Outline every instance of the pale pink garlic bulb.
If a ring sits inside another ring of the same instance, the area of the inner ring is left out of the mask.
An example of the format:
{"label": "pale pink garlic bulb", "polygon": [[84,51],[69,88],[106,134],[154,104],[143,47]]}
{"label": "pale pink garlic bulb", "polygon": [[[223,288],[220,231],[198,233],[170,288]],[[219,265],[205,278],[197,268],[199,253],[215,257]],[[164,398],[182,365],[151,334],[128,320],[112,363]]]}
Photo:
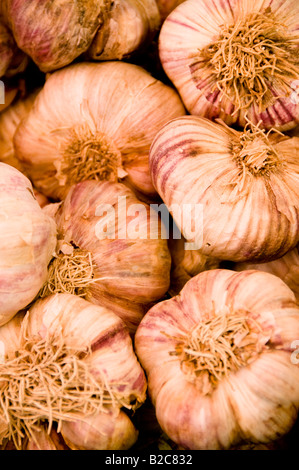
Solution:
{"label": "pale pink garlic bulb", "polygon": [[53,71],[68,65],[88,49],[97,31],[104,24],[111,7],[111,0],[82,0],[73,2],[69,0],[30,0],[25,2],[21,0],[5,0],[5,19],[13,34],[19,48],[29,56],[43,72]]}
{"label": "pale pink garlic bulb", "polygon": [[175,8],[186,0],[156,0],[160,13],[162,21],[166,20],[165,19]]}
{"label": "pale pink garlic bulb", "polygon": [[282,280],[271,274],[252,270],[237,272],[226,269],[216,269],[198,274],[186,283],[179,295],[157,304],[149,310],[139,325],[135,337],[135,351],[147,375],[149,395],[156,409],[156,416],[163,431],[176,443],[186,449],[197,450],[211,450],[228,449],[245,441],[254,443],[267,444],[288,433],[297,419],[299,407],[299,377],[298,358],[299,310],[294,294]]}
{"label": "pale pink garlic bulb", "polygon": [[178,94],[173,89],[156,79],[138,65],[120,62],[84,63],[72,65],[50,75],[36,99],[34,107],[20,125],[15,134],[14,141],[16,154],[36,188],[48,197],[59,200],[63,199],[73,184],[89,179],[115,181],[126,179],[138,190],[148,195],[157,194],[152,184],[148,166],[148,154],[151,143],[158,130],[170,119],[186,114]]}
{"label": "pale pink garlic bulb", "polygon": [[43,210],[55,218],[59,235],[58,239],[57,252],[49,267],[48,279],[40,295],[44,296],[56,292],[67,292],[82,296],[93,303],[107,306],[121,317],[131,332],[135,331],[149,304],[162,298],[168,289],[170,281],[170,269],[171,259],[167,243],[166,235],[162,237],[161,220],[151,215],[151,206],[140,201],[131,190],[121,183],[86,181],[73,186],[63,202],[47,206]]}
{"label": "pale pink garlic bulb", "polygon": [[260,122],[265,129],[275,128],[284,131],[295,127],[299,121],[299,103],[294,94],[299,77],[298,49],[299,45],[299,4],[297,0],[258,0],[254,2],[246,0],[187,0],[180,5],[167,17],[162,26],[159,38],[160,59],[166,73],[179,92],[187,109],[191,114],[212,119],[221,118],[229,125],[236,124],[244,128],[247,118],[256,125]]}
{"label": "pale pink garlic bulb", "polygon": [[246,263],[236,263],[235,269],[238,271],[250,269],[255,269],[261,271],[270,273],[277,276],[283,280],[289,287],[294,293],[298,303],[299,301],[299,258],[298,245],[294,249],[287,252],[284,256],[280,258],[267,263],[260,263],[256,264]]}
{"label": "pale pink garlic bulb", "polygon": [[[122,449],[134,444],[137,433],[129,417],[124,416],[123,410],[133,411],[142,405],[146,398],[147,383],[145,375],[135,354],[129,332],[121,319],[107,308],[94,305],[76,295],[66,294],[56,294],[35,302],[21,320],[17,316],[0,329],[0,334],[3,356],[0,365],[0,444],[7,439],[13,441],[17,449],[21,449],[27,436],[37,437],[37,433],[45,427],[49,432],[54,429],[63,443],[65,434],[68,441],[74,441],[74,445],[82,447],[105,448],[115,444]],[[101,420],[106,425],[97,431],[92,427],[100,425]],[[76,440],[71,435],[77,429]]]}
{"label": "pale pink garlic bulb", "polygon": [[[257,127],[248,126],[240,132],[228,127],[197,116],[183,116],[167,123],[156,135],[151,146],[149,157],[153,185],[168,208],[186,240],[196,244],[198,250],[204,255],[228,261],[247,262],[266,262],[282,256],[297,245],[299,240],[298,222],[299,212],[299,137],[291,138],[277,132],[267,133]],[[185,217],[189,206],[191,217]]]}
{"label": "pale pink garlic bulb", "polygon": [[137,441],[139,433],[128,416],[123,410],[116,413],[112,410],[108,410],[92,416],[83,417],[73,422],[64,422],[61,427],[61,435],[71,450],[116,450],[118,451],[130,449]]}
{"label": "pale pink garlic bulb", "polygon": [[47,279],[48,265],[54,254],[57,240],[56,235],[56,225],[52,218],[43,213],[34,196],[31,183],[20,171],[4,163],[0,163],[0,231],[1,237],[0,260],[0,325],[5,324],[20,310],[32,302]]}

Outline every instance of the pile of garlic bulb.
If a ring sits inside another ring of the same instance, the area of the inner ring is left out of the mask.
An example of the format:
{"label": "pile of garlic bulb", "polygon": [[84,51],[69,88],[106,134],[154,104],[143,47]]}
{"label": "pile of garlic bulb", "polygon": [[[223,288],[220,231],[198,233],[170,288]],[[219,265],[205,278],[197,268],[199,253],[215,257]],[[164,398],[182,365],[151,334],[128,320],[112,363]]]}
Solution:
{"label": "pile of garlic bulb", "polygon": [[77,450],[177,452],[201,450],[266,450],[293,449],[299,420],[299,0],[42,0],[1,0],[0,5],[0,238],[0,450]]}

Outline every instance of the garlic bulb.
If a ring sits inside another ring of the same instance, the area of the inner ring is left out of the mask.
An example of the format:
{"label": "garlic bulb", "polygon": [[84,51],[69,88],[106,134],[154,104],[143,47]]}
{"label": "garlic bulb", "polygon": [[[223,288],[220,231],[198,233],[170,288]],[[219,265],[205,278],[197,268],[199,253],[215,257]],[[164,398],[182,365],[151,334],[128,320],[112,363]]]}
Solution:
{"label": "garlic bulb", "polygon": [[88,57],[94,60],[121,60],[129,56],[151,41],[160,28],[160,14],[155,0],[115,0],[112,5],[109,18],[97,33],[87,53]]}
{"label": "garlic bulb", "polygon": [[69,0],[48,0],[41,2],[37,0],[22,1],[18,0],[5,0],[6,6],[5,13],[7,22],[19,48],[30,56],[42,72],[50,72],[66,66],[72,62],[89,48],[95,35],[104,23],[111,8],[112,0],[82,0],[74,2]]}
{"label": "garlic bulb", "polygon": [[260,122],[265,129],[274,128],[285,131],[297,125],[299,120],[299,103],[292,98],[295,85],[299,78],[298,48],[299,44],[298,28],[299,16],[299,4],[297,0],[242,0],[230,2],[219,0],[187,0],[180,5],[164,20],[159,38],[161,62],[166,73],[178,90],[187,109],[191,114],[212,119],[221,118],[229,125],[236,124],[242,127],[246,126],[246,117],[256,125]]}
{"label": "garlic bulb", "polygon": [[279,278],[270,274],[253,270],[237,272],[226,269],[216,269],[198,274],[187,282],[178,296],[157,304],[148,311],[138,327],[135,337],[135,350],[148,378],[148,391],[156,410],[157,418],[163,431],[175,442],[186,449],[199,450],[227,449],[243,440],[255,443],[268,443],[287,433],[293,426],[298,414],[299,404],[299,372],[296,346],[299,338],[299,311],[294,294]]}
{"label": "garlic bulb", "polygon": [[134,425],[126,413],[120,410],[118,414],[113,413],[109,408],[107,412],[81,418],[73,422],[63,422],[61,428],[61,434],[71,450],[126,450],[131,448],[136,442],[138,438],[138,432]]}
{"label": "garlic bulb", "polygon": [[15,153],[13,139],[15,132],[21,121],[25,118],[32,107],[36,96],[39,90],[37,90],[22,98],[18,99],[0,114],[0,161],[9,164],[24,173],[24,169],[19,159],[15,157]]}
{"label": "garlic bulb", "polygon": [[126,177],[137,189],[148,194],[156,194],[151,182],[148,165],[148,151],[153,138],[158,130],[170,119],[184,114],[184,108],[176,92],[170,87],[157,80],[139,66],[122,62],[104,62],[99,64],[87,63],[76,64],[54,73],[48,78],[42,90],[37,97],[33,108],[19,126],[14,139],[16,154],[25,168],[36,188],[50,198],[62,200],[72,185],[87,179],[115,181]]}
{"label": "garlic bulb", "polygon": [[[122,320],[108,309],[94,305],[75,295],[67,294],[56,294],[35,302],[23,318],[20,329],[17,322],[18,346],[14,351],[9,343],[11,335],[7,334],[8,328],[1,335],[5,356],[0,365],[0,424],[0,441],[6,439],[13,440],[17,448],[21,448],[25,438],[29,437],[42,426],[46,426],[48,433],[54,426],[59,434],[64,426],[66,438],[72,427],[64,423],[81,422],[83,427],[93,426],[94,416],[101,413],[110,415],[111,422],[116,419],[114,428],[111,424],[111,439],[121,447],[128,436],[132,434],[132,424],[122,417],[116,418],[125,409],[134,410],[145,401],[147,384],[144,373],[134,352],[131,338]],[[82,435],[83,446],[88,436]],[[98,440],[104,442],[99,432]],[[13,317],[10,332],[15,323]],[[105,431],[110,432],[108,424]],[[106,442],[110,443],[107,435]]]}
{"label": "garlic bulb", "polygon": [[187,0],[156,0],[157,6],[158,6],[162,21],[166,20],[165,19],[177,6]]}
{"label": "garlic bulb", "polygon": [[299,139],[285,136],[278,132],[267,133],[257,127],[249,127],[240,132],[206,119],[193,116],[183,116],[166,124],[157,134],[152,144],[149,157],[153,184],[171,213],[186,240],[195,244],[202,254],[223,260],[260,262],[269,261],[284,255],[288,251],[297,245],[299,237],[297,226],[299,206],[299,168],[298,164],[299,146]]}
{"label": "garlic bulb", "polygon": [[167,244],[167,239],[163,239],[158,220],[151,216],[151,207],[137,199],[133,192],[120,183],[85,181],[72,187],[62,204],[46,209],[47,215],[51,212],[56,222],[59,235],[58,238],[57,253],[49,267],[47,281],[39,296],[43,297],[52,293],[67,292],[81,296],[93,303],[107,306],[121,317],[131,331],[134,331],[145,313],[148,304],[163,297],[169,287],[171,259]]}
{"label": "garlic bulb", "polygon": [[279,258],[267,263],[260,263],[256,264],[246,263],[237,263],[235,267],[237,271],[252,269],[270,273],[277,276],[283,280],[289,287],[294,293],[298,303],[299,301],[299,246],[297,245],[294,249],[286,253],[283,257]]}
{"label": "garlic bulb", "polygon": [[207,270],[219,268],[220,264],[219,260],[202,254],[199,250],[185,250],[185,244],[186,242],[182,237],[177,239],[174,238],[169,240],[169,249],[171,254],[172,262],[170,287],[168,291],[171,296],[177,295],[189,279],[190,279],[201,272]]}
{"label": "garlic bulb", "polygon": [[4,163],[0,163],[0,229],[1,237],[0,260],[0,325],[5,324],[20,310],[26,307],[37,295],[47,278],[47,269],[54,252],[57,240],[56,235],[56,225],[53,219],[44,214],[34,196],[31,183],[23,174],[16,169]]}

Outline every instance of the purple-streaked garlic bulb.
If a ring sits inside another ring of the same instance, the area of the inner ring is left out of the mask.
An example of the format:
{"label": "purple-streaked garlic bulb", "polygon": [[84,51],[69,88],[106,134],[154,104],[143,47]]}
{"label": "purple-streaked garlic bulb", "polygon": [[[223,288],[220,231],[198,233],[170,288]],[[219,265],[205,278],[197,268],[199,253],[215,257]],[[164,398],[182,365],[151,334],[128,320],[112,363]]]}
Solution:
{"label": "purple-streaked garlic bulb", "polygon": [[88,179],[115,181],[127,180],[139,191],[151,196],[157,194],[152,184],[148,166],[148,154],[151,143],[158,130],[171,119],[185,114],[184,108],[176,91],[155,78],[139,66],[120,61],[96,63],[81,63],[67,67],[50,75],[36,99],[34,107],[20,125],[14,136],[15,151],[36,189],[50,198],[60,200],[64,198],[72,185]]}
{"label": "purple-streaked garlic bulb", "polygon": [[89,48],[95,35],[105,22],[111,7],[111,0],[82,0],[73,2],[69,0],[26,0],[4,0],[4,18],[14,37],[18,47],[30,57],[43,72],[51,72],[66,66],[71,63]]}
{"label": "purple-streaked garlic bulb", "polygon": [[266,132],[258,127],[248,126],[242,131],[237,131],[225,125],[195,116],[182,116],[166,124],[157,134],[152,143],[149,158],[153,184],[187,241],[195,244],[202,254],[223,260],[245,262],[266,262],[280,257],[298,244],[299,238],[298,222],[299,216],[299,137],[291,138],[279,132]]}
{"label": "purple-streaked garlic bulb", "polygon": [[160,57],[164,70],[179,92],[186,107],[191,114],[212,119],[221,118],[229,125],[236,124],[244,128],[247,118],[256,125],[260,122],[265,129],[274,128],[285,131],[296,126],[299,121],[299,106],[298,99],[294,99],[294,91],[298,88],[299,70],[299,4],[297,0],[259,0],[254,2],[247,0],[187,0],[180,5],[167,17],[162,26],[159,38]]}
{"label": "purple-streaked garlic bulb", "polygon": [[52,293],[67,292],[81,296],[93,303],[107,306],[121,317],[133,333],[151,303],[163,297],[169,288],[171,259],[165,232],[161,226],[162,221],[153,214],[150,206],[140,201],[131,190],[121,183],[86,181],[73,186],[62,203],[50,204],[44,210],[54,218],[57,224],[58,236],[57,252],[49,267],[47,280],[40,294],[43,297]]}
{"label": "purple-streaked garlic bulb", "polygon": [[188,450],[213,450],[228,449],[245,441],[262,444],[270,443],[289,432],[297,419],[299,407],[299,370],[298,366],[299,310],[294,294],[282,280],[271,274],[252,270],[237,272],[226,269],[216,269],[198,274],[186,283],[179,295],[158,303],[148,311],[138,327],[135,337],[135,351],[147,375],[149,395],[155,407],[157,419],[163,431],[177,444]]}

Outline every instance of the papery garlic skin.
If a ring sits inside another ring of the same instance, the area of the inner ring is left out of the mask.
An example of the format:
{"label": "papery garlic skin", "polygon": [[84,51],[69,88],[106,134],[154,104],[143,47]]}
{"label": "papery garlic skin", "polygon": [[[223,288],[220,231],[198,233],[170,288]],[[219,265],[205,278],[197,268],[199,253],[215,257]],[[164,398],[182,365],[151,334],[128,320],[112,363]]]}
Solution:
{"label": "papery garlic skin", "polygon": [[253,270],[237,273],[227,269],[216,269],[198,274],[186,283],[179,295],[156,305],[149,310],[140,324],[135,335],[135,351],[148,377],[149,393],[155,407],[157,418],[163,430],[172,440],[186,449],[199,450],[228,449],[243,441],[265,443],[270,442],[287,433],[295,422],[299,408],[299,371],[297,363],[292,354],[294,350],[293,342],[299,338],[299,311],[294,294],[279,277]]}
{"label": "papery garlic skin", "polygon": [[285,282],[294,293],[298,303],[299,301],[299,259],[298,246],[292,250],[288,252],[282,257],[267,263],[260,263],[256,264],[246,263],[237,263],[234,268],[236,271],[240,271],[244,270],[253,269],[269,273],[279,277]]}
{"label": "papery garlic skin", "polygon": [[[294,85],[299,77],[298,50],[299,44],[298,33],[299,5],[296,0],[259,0],[254,2],[243,0],[230,2],[218,0],[213,3],[208,0],[188,0],[179,5],[166,19],[162,26],[159,39],[160,60],[166,73],[179,92],[187,109],[191,114],[212,119],[220,118],[230,125],[236,124],[242,127],[246,126],[246,117],[256,125],[260,122],[265,129],[275,128],[284,131],[291,129],[299,123],[299,102],[293,99]],[[248,78],[248,85],[242,91],[241,87]]]}
{"label": "papery garlic skin", "polygon": [[122,411],[116,413],[108,410],[106,413],[100,413],[94,416],[83,418],[74,422],[64,422],[61,428],[61,433],[65,441],[72,450],[128,450],[135,444],[138,438],[138,432],[129,417]]}
{"label": "papery garlic skin", "polygon": [[68,65],[88,49],[95,35],[106,19],[111,7],[111,0],[82,0],[74,2],[67,0],[44,1],[32,0],[25,2],[18,0],[6,0],[6,20],[11,30],[19,48],[29,56],[43,72],[50,72]]}
{"label": "papery garlic skin", "polygon": [[[265,133],[255,129],[242,132],[238,132],[209,120],[193,116],[183,116],[168,123],[158,132],[152,143],[149,158],[153,184],[171,213],[186,240],[195,243],[202,254],[229,261],[254,261],[259,262],[270,261],[283,255],[298,244],[299,177],[298,164],[299,138],[288,138],[275,132],[267,137]],[[181,215],[187,205],[191,205],[194,215],[196,206],[202,210],[202,221],[193,215],[194,226],[186,223]]]}
{"label": "papery garlic skin", "polygon": [[121,60],[129,56],[151,41],[160,28],[160,14],[155,0],[116,0],[113,3],[109,18],[98,32],[95,37],[86,55],[94,60]]}
{"label": "papery garlic skin", "polygon": [[[75,295],[65,294],[56,294],[35,302],[23,318],[21,331],[18,327],[19,346],[4,357],[5,361],[0,364],[0,375],[2,379],[0,389],[1,398],[0,415],[0,440],[13,439],[18,449],[23,447],[22,431],[27,434],[38,430],[43,422],[50,431],[55,422],[59,436],[68,438],[64,442],[72,441],[72,433],[78,428],[74,445],[86,448],[98,445],[104,449],[112,444],[127,448],[135,442],[136,430],[128,417],[122,413],[122,407],[135,410],[145,401],[147,386],[145,375],[136,357],[128,330],[120,318],[107,308],[94,305]],[[14,390],[22,380],[22,374],[27,375],[27,381],[18,397],[14,395]],[[105,422],[108,413],[110,424],[106,422],[104,436],[100,437],[101,430],[93,431],[99,422]],[[5,332],[0,327],[0,335],[5,343],[10,339],[4,337],[8,327],[4,324]],[[5,378],[10,374],[9,388],[5,387]],[[14,421],[13,417],[16,408],[21,410]],[[35,395],[31,397],[31,388],[34,381]],[[45,393],[49,399],[43,406]],[[79,432],[82,427],[86,434]],[[27,360],[21,360],[25,356]]]}
{"label": "papery garlic skin", "polygon": [[[85,181],[72,187],[67,196],[60,206],[56,207],[55,219],[60,235],[60,243],[70,244],[90,254],[94,265],[93,281],[86,283],[85,298],[94,303],[107,306],[118,314],[125,322],[130,330],[135,330],[146,311],[146,306],[150,303],[158,300],[166,293],[169,286],[171,257],[168,248],[167,239],[162,238],[162,232],[156,224],[157,219],[150,217],[151,211],[150,206],[138,200],[133,192],[120,183]],[[134,219],[136,223],[136,234],[133,228]],[[111,210],[107,216],[109,206]],[[134,211],[138,211],[137,217]]]}
{"label": "papery garlic skin", "polygon": [[45,215],[34,197],[31,183],[23,174],[16,169],[4,163],[0,163],[0,197],[1,203],[0,226],[1,239],[0,260],[0,325],[6,324],[19,310],[24,308],[35,298],[47,277],[47,268],[55,250],[57,240],[56,235],[56,225],[54,220]]}
{"label": "papery garlic skin", "polygon": [[18,99],[0,114],[0,161],[8,164],[16,168],[24,174],[24,169],[19,159],[15,158],[15,152],[13,142],[13,138],[17,128],[22,120],[25,118],[32,107],[39,90],[36,90],[24,98]]}
{"label": "papery garlic skin", "polygon": [[157,80],[138,65],[121,62],[82,63],[71,66],[50,75],[36,100],[34,107],[18,128],[14,138],[16,154],[28,173],[35,187],[48,197],[58,200],[63,199],[72,185],[86,179],[117,181],[126,178],[139,190],[148,194],[156,194],[151,182],[148,166],[148,154],[150,145],[158,129],[169,120],[185,113],[181,100],[172,88]]}

